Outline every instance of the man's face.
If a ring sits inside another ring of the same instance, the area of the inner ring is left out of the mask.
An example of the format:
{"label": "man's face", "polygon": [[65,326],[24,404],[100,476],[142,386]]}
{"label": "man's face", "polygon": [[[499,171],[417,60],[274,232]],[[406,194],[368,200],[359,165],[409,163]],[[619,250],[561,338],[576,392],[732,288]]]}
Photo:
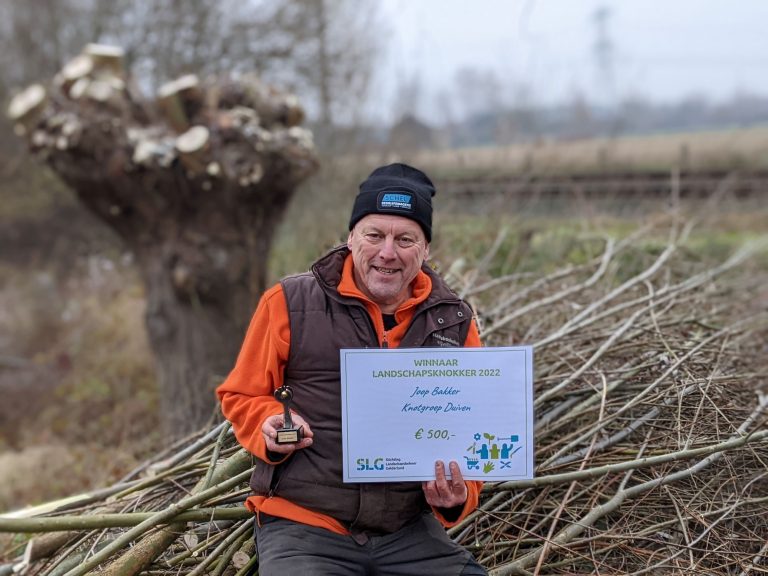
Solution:
{"label": "man's face", "polygon": [[422,264],[429,254],[429,247],[421,227],[414,221],[405,217],[390,215],[371,214],[362,218],[350,232],[347,243],[353,258],[355,283],[361,291],[381,308],[383,313],[393,313],[410,295],[410,284],[417,274]]}

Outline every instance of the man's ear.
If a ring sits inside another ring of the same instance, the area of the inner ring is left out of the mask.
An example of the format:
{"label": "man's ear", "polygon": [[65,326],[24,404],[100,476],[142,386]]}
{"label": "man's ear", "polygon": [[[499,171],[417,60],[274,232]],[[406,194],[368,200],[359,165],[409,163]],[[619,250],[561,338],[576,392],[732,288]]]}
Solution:
{"label": "man's ear", "polygon": [[352,248],[351,244],[353,235],[353,231],[350,231],[347,240],[347,248],[351,250]]}
{"label": "man's ear", "polygon": [[429,260],[430,250],[430,245],[428,242],[426,243],[425,252],[424,259],[423,259],[425,262]]}

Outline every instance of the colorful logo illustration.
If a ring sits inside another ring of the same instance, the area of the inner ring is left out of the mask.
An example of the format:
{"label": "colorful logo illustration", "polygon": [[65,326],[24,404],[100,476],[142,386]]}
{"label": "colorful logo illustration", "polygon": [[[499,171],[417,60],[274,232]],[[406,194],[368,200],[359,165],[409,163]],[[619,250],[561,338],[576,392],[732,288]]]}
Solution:
{"label": "colorful logo illustration", "polygon": [[486,432],[473,434],[474,442],[466,450],[473,455],[465,457],[468,470],[482,470],[485,475],[497,469],[511,468],[511,457],[521,449],[518,435],[512,435],[505,437],[497,437]]}

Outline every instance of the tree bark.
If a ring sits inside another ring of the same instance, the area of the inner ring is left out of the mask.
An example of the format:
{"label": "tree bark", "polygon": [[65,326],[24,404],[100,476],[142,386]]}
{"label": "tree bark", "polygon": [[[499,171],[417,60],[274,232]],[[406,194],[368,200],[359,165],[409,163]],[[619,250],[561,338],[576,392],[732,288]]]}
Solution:
{"label": "tree bark", "polygon": [[[82,203],[115,231],[134,254],[145,284],[147,302],[146,321],[149,337],[156,359],[164,419],[174,437],[198,429],[214,415],[214,387],[231,369],[258,296],[265,287],[267,260],[276,228],[297,185],[318,167],[310,133],[296,125],[304,116],[294,96],[263,85],[253,76],[237,82],[211,82],[174,92],[174,106],[169,108],[167,87],[159,101],[143,101],[113,65],[93,68],[73,82],[55,82],[45,95],[35,94],[44,109],[23,115],[23,130],[30,148],[51,166],[75,192]],[[12,101],[10,111],[18,111],[24,103]]]}

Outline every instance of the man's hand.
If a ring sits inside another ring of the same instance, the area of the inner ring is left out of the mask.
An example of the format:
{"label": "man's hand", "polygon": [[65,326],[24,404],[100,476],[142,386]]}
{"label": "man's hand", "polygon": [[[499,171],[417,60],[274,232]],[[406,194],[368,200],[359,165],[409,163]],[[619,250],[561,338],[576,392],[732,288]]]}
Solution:
{"label": "man's hand", "polygon": [[455,460],[450,462],[450,479],[446,478],[444,462],[438,460],[435,464],[435,470],[436,480],[422,483],[422,487],[427,501],[431,506],[442,508],[451,508],[462,505],[466,502],[468,495],[467,488],[458,464]]}
{"label": "man's hand", "polygon": [[309,426],[303,418],[295,413],[291,412],[291,418],[295,427],[303,426],[303,439],[296,443],[282,444],[274,443],[277,436],[277,430],[282,427],[284,423],[284,419],[283,415],[275,415],[267,418],[262,425],[262,433],[266,443],[266,447],[268,451],[282,454],[289,454],[296,450],[305,448],[312,445],[312,441],[313,433]]}

